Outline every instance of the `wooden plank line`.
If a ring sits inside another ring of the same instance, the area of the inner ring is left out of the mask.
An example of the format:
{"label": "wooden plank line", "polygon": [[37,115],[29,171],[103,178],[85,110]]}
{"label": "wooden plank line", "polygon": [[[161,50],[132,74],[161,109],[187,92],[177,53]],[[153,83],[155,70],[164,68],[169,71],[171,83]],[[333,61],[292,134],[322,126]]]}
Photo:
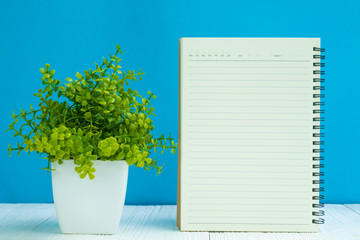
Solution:
{"label": "wooden plank line", "polygon": [[53,204],[0,204],[0,239],[12,240],[16,239],[43,240],[47,239],[60,240],[66,239],[67,240],[105,240],[140,239],[149,240],[154,239],[165,240],[188,239],[203,240],[207,239],[216,240],[240,240],[242,239],[251,240],[259,239],[268,240],[349,240],[360,239],[360,204],[349,204],[341,205],[329,204],[325,205],[325,209],[326,213],[325,217],[326,223],[320,226],[320,232],[316,233],[273,233],[251,232],[180,232],[176,226],[176,206],[125,206],[122,218],[117,235],[67,235],[61,234],[58,224]]}
{"label": "wooden plank line", "polygon": [[32,228],[31,231],[33,231],[50,220],[52,218],[57,215],[53,214],[51,215],[43,221],[37,225]]}
{"label": "wooden plank line", "polygon": [[356,213],[360,215],[360,204],[344,204],[344,206]]}

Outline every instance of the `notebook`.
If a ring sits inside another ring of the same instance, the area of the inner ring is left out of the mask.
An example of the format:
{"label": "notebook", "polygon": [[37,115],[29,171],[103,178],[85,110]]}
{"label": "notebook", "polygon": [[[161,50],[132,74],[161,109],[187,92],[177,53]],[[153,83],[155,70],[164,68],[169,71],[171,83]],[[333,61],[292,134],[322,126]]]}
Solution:
{"label": "notebook", "polygon": [[322,62],[323,56],[319,38],[181,38],[180,43],[180,88],[178,192],[177,226],[181,231],[270,231],[293,232],[318,232],[318,225],[324,222],[320,201],[324,196],[319,194],[323,189],[318,185],[322,183],[321,161],[323,129],[323,93]]}

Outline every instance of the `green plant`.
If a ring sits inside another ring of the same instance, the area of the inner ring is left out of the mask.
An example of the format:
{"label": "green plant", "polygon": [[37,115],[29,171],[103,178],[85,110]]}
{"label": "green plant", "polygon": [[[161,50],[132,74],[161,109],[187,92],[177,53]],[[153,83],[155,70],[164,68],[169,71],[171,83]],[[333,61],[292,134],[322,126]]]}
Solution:
{"label": "green plant", "polygon": [[[19,136],[23,138],[23,143],[18,142],[16,148],[9,146],[9,156],[13,150],[17,150],[19,155],[22,149],[29,153],[34,151],[40,155],[44,154],[49,163],[45,170],[50,171],[50,162],[56,161],[60,164],[65,160],[74,159],[75,169],[83,179],[88,175],[91,180],[95,177],[94,173],[93,160],[125,160],[128,164],[148,170],[155,168],[160,174],[162,166],[158,166],[158,161],[150,157],[151,149],[156,153],[157,148],[162,149],[162,153],[169,148],[175,155],[177,144],[171,136],[165,137],[161,133],[159,138],[154,138],[152,132],[154,128],[151,118],[155,109],[151,106],[150,99],[157,99],[153,92],[148,91],[146,98],[125,85],[129,85],[129,81],[141,80],[144,73],[140,71],[122,72],[119,64],[121,60],[117,55],[122,52],[117,44],[117,52],[108,59],[104,58],[100,67],[96,62],[96,69],[85,70],[83,75],[77,72],[75,81],[68,77],[65,84],[61,84],[60,80],[54,78],[55,70],[51,70],[49,64],[45,64],[45,68],[40,69],[43,87],[35,94],[39,99],[39,109],[34,109],[30,104],[30,111],[20,110],[20,115],[12,114],[13,122],[6,131],[11,130],[15,132],[14,137]],[[19,121],[24,121],[20,127],[14,128]]]}

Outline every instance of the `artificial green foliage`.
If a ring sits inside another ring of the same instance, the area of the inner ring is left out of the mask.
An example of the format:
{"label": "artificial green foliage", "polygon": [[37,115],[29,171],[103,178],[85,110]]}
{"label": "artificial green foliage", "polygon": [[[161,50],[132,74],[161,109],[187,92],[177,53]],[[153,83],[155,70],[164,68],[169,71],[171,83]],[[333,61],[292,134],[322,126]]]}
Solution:
{"label": "artificial green foliage", "polygon": [[[12,151],[17,150],[19,155],[21,151],[34,152],[44,156],[48,161],[48,165],[45,169],[50,171],[50,162],[57,162],[62,165],[63,160],[74,159],[75,171],[84,179],[87,175],[91,180],[95,177],[94,173],[93,160],[125,160],[128,164],[143,168],[147,170],[155,168],[159,174],[161,169],[154,157],[150,157],[150,153],[160,147],[161,151],[168,150],[175,154],[178,145],[171,136],[165,138],[162,133],[159,138],[154,138],[152,132],[154,128],[151,116],[155,116],[153,107],[150,101],[157,98],[152,92],[148,91],[148,96],[144,97],[134,90],[127,86],[132,81],[141,80],[144,73],[140,71],[122,71],[118,54],[122,52],[117,44],[117,52],[108,59],[104,58],[101,65],[95,63],[96,69],[85,70],[84,74],[76,73],[76,79],[67,78],[65,84],[61,84],[60,80],[54,78],[55,70],[51,69],[49,64],[45,64],[45,68],[40,69],[43,88],[33,95],[39,98],[39,109],[35,109],[30,105],[30,111],[20,110],[20,115],[12,114],[13,122],[7,130],[15,131],[14,137],[18,136],[22,138],[23,142],[18,142],[16,147],[9,146],[8,150],[10,156]],[[19,126],[18,122],[24,123]]]}

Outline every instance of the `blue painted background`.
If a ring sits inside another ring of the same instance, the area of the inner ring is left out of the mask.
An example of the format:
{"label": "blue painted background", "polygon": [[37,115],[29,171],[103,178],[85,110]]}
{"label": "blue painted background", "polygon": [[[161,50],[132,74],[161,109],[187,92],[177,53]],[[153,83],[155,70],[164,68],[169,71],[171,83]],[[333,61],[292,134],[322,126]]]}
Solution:
{"label": "blue painted background", "polygon": [[[4,132],[11,120],[10,116],[13,109],[18,110],[32,102],[36,103],[33,94],[41,85],[39,68],[48,62],[56,71],[57,78],[75,77],[75,73],[94,66],[92,62],[100,62],[102,57],[114,52],[115,44],[121,45],[124,52],[123,67],[127,69],[142,69],[146,74],[143,81],[137,83],[137,88],[144,93],[148,90],[154,91],[159,98],[154,102],[157,115],[154,119],[157,133],[171,131],[177,138],[178,114],[178,39],[182,37],[322,37],[322,46],[327,48],[326,73],[327,84],[326,127],[326,203],[349,203],[360,202],[360,164],[358,152],[359,146],[359,103],[360,25],[360,5],[358,1],[240,1],[211,1],[207,0],[155,1],[31,1],[19,0],[2,2],[0,9],[0,75],[2,87],[1,97],[0,140],[0,202],[52,202],[51,181],[50,174],[40,168],[46,166],[46,161],[34,155],[13,156],[9,158],[6,150],[8,142],[15,144],[12,134]],[[130,168],[128,189],[126,204],[176,204],[177,157],[168,154],[161,157],[165,163],[164,172],[158,176],[153,172],[145,172],[141,169]]]}

